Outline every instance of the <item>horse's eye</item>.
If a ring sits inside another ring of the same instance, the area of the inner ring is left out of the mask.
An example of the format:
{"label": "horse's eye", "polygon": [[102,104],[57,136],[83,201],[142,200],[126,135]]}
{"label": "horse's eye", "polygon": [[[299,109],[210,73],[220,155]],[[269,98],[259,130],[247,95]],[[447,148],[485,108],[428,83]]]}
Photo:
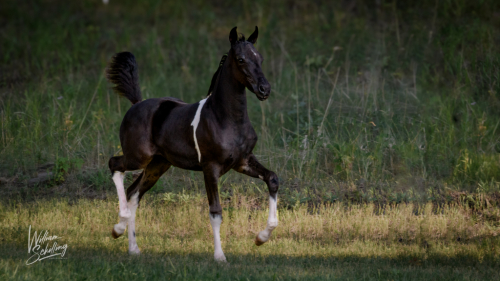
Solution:
{"label": "horse's eye", "polygon": [[239,63],[243,63],[245,61],[241,58],[239,58],[238,61]]}

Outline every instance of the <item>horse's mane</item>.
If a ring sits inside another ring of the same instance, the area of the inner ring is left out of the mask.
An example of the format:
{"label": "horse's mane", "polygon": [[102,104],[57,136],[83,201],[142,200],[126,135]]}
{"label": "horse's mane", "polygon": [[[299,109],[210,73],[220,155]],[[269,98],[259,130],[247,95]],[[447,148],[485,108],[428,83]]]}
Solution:
{"label": "horse's mane", "polygon": [[215,85],[217,81],[218,76],[226,59],[228,55],[226,54],[224,54],[220,61],[218,69],[216,71],[213,76],[211,80],[211,83],[208,92],[207,97],[210,96],[213,91],[215,87]]}

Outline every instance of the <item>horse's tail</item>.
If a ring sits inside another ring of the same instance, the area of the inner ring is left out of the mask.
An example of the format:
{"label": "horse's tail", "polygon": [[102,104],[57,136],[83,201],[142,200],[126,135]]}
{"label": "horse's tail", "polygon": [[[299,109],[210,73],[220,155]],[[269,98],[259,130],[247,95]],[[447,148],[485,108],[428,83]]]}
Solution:
{"label": "horse's tail", "polygon": [[113,90],[118,94],[125,97],[130,100],[132,104],[142,101],[142,98],[139,84],[138,69],[137,63],[133,54],[129,52],[122,52],[114,55],[110,62],[106,72],[107,79],[114,84]]}

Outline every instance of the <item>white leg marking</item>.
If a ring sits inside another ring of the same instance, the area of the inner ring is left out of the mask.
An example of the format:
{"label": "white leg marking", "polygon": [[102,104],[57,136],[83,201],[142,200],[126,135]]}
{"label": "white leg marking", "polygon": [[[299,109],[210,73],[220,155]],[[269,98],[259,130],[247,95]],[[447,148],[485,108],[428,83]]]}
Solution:
{"label": "white leg marking", "polygon": [[270,196],[269,199],[269,215],[267,223],[266,229],[262,231],[258,234],[257,239],[259,242],[264,243],[268,241],[271,235],[272,231],[276,228],[278,224],[277,209],[277,193],[276,195],[276,199],[275,199]]}
{"label": "white leg marking", "polygon": [[139,254],[140,252],[139,248],[136,241],[135,228],[135,224],[136,210],[138,206],[139,196],[139,192],[136,192],[130,199],[128,203],[128,207],[131,213],[131,216],[128,222],[129,227],[128,230],[129,250],[129,254]]}
{"label": "white leg marking", "polygon": [[220,226],[222,222],[222,216],[220,215],[215,215],[215,217],[214,217],[210,214],[209,214],[211,226],[212,226],[214,238],[214,257],[216,261],[221,261],[225,262],[227,260],[226,259],[221,247],[220,234]]}
{"label": "white leg marking", "polygon": [[112,178],[116,186],[119,199],[119,210],[120,208],[119,214],[120,218],[126,218],[126,219],[130,218],[130,212],[127,207],[127,202],[124,187],[124,183],[125,174],[121,172],[117,171],[116,171],[113,176]]}
{"label": "white leg marking", "polygon": [[262,181],[264,179],[262,175],[259,175],[259,177]]}
{"label": "white leg marking", "polygon": [[204,99],[199,102],[199,106],[197,110],[194,118],[191,124],[192,127],[193,125],[193,134],[195,145],[196,150],[198,154],[199,162],[201,162],[201,152],[200,152],[196,136],[196,130],[198,126],[200,119],[201,111],[204,105],[204,104],[208,98],[207,98],[205,99]]}

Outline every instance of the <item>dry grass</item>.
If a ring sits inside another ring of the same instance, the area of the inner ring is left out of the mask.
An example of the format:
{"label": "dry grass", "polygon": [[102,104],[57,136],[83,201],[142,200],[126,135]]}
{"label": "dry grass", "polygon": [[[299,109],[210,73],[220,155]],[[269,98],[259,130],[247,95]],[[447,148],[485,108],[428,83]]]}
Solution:
{"label": "dry grass", "polygon": [[[403,204],[378,208],[372,204],[347,206],[339,203],[331,205],[323,205],[311,209],[304,204],[293,210],[281,210],[279,214],[279,227],[275,230],[271,244],[260,248],[259,251],[275,251],[277,246],[286,255],[303,255],[306,248],[313,244],[323,254],[335,252],[353,251],[352,246],[361,243],[381,243],[381,248],[376,247],[372,250],[361,249],[355,254],[372,255],[385,255],[382,245],[395,243],[418,253],[425,253],[426,249],[422,245],[439,244],[438,251],[448,251],[450,247],[456,249],[471,249],[477,246],[465,243],[454,243],[458,241],[466,242],[496,236],[500,233],[500,228],[486,222],[479,222],[472,211],[457,205],[446,206],[436,209],[430,204],[419,207],[412,204]],[[19,204],[15,206],[2,205],[1,223],[3,231],[4,242],[22,244],[26,241],[25,237],[9,235],[12,230],[20,228],[24,231],[31,225],[35,229],[48,229],[52,233],[65,237],[65,241],[71,246],[93,245],[95,247],[108,249],[125,248],[127,244],[121,239],[115,241],[111,239],[110,232],[112,225],[117,222],[117,201],[83,200],[72,205],[59,201],[44,201],[31,204]],[[139,244],[145,252],[159,253],[167,251],[193,252],[193,247],[202,252],[211,252],[212,238],[205,198],[192,198],[185,202],[175,203],[165,203],[150,197],[141,202],[137,219],[137,229]],[[235,196],[226,205],[221,233],[222,241],[226,244],[241,241],[241,247],[225,249],[234,254],[248,254],[255,250],[251,242],[257,232],[264,228],[267,217],[267,210],[256,205],[255,200],[244,196]],[[181,241],[189,240],[187,249]],[[338,245],[351,245],[345,248]],[[298,252],[296,247],[303,248]]]}
{"label": "dry grass", "polygon": [[[198,196],[188,196],[174,203],[165,201],[159,196],[146,195],[139,208],[137,220],[137,237],[142,253],[139,258],[128,258],[126,235],[116,240],[111,238],[110,231],[117,219],[118,203],[114,200],[98,200],[82,199],[72,204],[62,200],[42,200],[32,203],[0,203],[0,249],[8,254],[0,256],[0,279],[36,279],[50,276],[55,279],[107,279],[111,278],[154,279],[215,279],[219,278],[236,280],[286,279],[322,279],[334,276],[339,279],[365,278],[378,279],[426,279],[455,280],[467,275],[469,279],[488,279],[499,272],[500,242],[497,238],[500,228],[477,216],[477,212],[457,204],[438,208],[430,204],[419,207],[408,203],[380,208],[372,204],[360,205],[332,204],[314,208],[300,205],[291,210],[281,209],[279,213],[280,224],[267,244],[257,248],[253,243],[254,235],[263,228],[267,219],[266,204],[257,198],[235,194],[225,205],[221,236],[224,250],[231,265],[223,268],[213,263],[213,241],[205,198]],[[50,234],[62,237],[59,242],[68,245],[67,260],[41,262],[36,265],[25,266],[29,224],[35,230],[48,230]],[[127,268],[128,276],[122,269]]]}

